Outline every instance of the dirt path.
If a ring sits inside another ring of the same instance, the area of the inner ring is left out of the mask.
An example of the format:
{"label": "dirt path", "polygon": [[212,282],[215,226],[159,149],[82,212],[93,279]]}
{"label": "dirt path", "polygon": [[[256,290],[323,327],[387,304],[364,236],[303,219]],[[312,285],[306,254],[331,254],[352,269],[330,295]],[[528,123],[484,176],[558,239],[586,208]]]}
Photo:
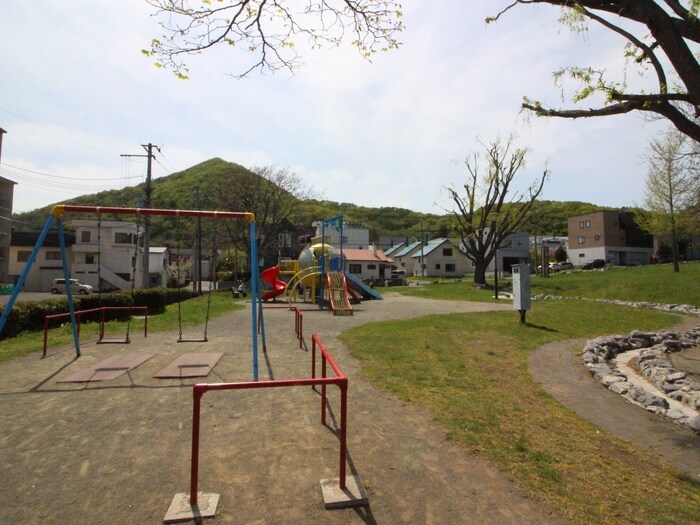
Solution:
{"label": "dirt path", "polygon": [[[200,490],[221,494],[218,517],[205,523],[268,524],[481,524],[564,523],[550,510],[524,496],[516,483],[482,459],[470,457],[444,439],[444,434],[427,412],[404,403],[357,378],[358,365],[336,338],[347,327],[367,322],[457,311],[482,311],[500,306],[423,300],[388,294],[385,300],[363,303],[352,317],[337,317],[315,310],[304,312],[304,330],[308,341],[316,331],[350,379],[348,449],[350,470],[360,475],[370,496],[370,508],[324,511],[319,479],[338,476],[338,439],[332,430],[320,424],[320,397],[309,388],[208,393],[203,398]],[[71,349],[52,350],[45,360],[38,352],[0,365],[0,522],[30,524],[160,524],[175,493],[188,491],[191,437],[192,380],[158,380],[150,377],[180,354],[188,352],[225,352],[206,382],[251,380],[250,311],[227,315],[210,323],[208,344],[176,343],[176,334],[154,334],[145,339],[135,334],[131,345],[82,344],[82,357],[75,360]],[[265,310],[267,353],[260,353],[260,379],[309,377],[310,353],[300,348],[294,336],[294,316],[288,310]],[[63,378],[111,355],[154,353],[149,361],[114,381],[87,384],[58,382]],[[331,403],[337,416],[337,394],[330,389]]]}
{"label": "dirt path", "polygon": [[[544,345],[534,352],[529,359],[529,370],[537,382],[560,402],[574,411],[580,416],[652,455],[657,456],[696,479],[700,479],[700,442],[697,436],[690,431],[645,411],[599,384],[582,365],[580,353],[587,340],[577,339]],[[697,318],[685,318],[682,324],[671,328],[682,330],[697,326],[700,322]]]}

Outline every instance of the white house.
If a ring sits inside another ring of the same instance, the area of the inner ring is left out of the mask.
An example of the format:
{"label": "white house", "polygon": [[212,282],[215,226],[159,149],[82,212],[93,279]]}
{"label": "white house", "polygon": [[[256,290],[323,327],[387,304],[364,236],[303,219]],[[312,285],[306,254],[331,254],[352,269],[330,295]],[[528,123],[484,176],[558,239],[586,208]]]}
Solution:
{"label": "white house", "polygon": [[167,247],[149,247],[149,273],[153,276],[158,275],[158,285],[162,287],[167,287],[168,279],[168,274],[167,270],[169,263],[169,251]]}
{"label": "white house", "polygon": [[346,270],[349,273],[362,280],[368,280],[373,279],[376,281],[381,282],[389,277],[393,261],[385,255],[383,251],[372,246],[367,249],[343,249],[343,255],[346,260]]}
{"label": "white house", "polygon": [[411,257],[420,249],[422,245],[421,241],[416,241],[392,253],[391,258],[392,258],[397,269],[404,271],[407,276],[417,274],[415,275],[420,275],[420,267],[417,273],[413,272],[417,261]]}
{"label": "white house", "polygon": [[457,245],[448,239],[443,238],[440,238],[429,241],[422,249],[417,249],[410,257],[415,260],[414,269],[415,276],[434,277],[461,277],[465,275],[471,267],[465,256],[459,249]]}
{"label": "white house", "polygon": [[[343,234],[342,243],[343,249],[361,249],[369,245],[369,230],[359,225],[347,224],[343,224]],[[336,228],[327,224],[323,228],[323,222],[317,221],[312,224],[316,229],[316,236],[319,237],[325,234],[328,243],[340,249],[341,242],[340,233]]]}
{"label": "white house", "polygon": [[[102,290],[119,289],[131,289],[133,276],[137,288],[143,283],[143,248],[138,244],[139,234],[136,223],[121,221],[74,220],[73,225],[76,230],[76,241],[72,248],[73,258],[71,265],[71,276]],[[98,270],[101,282],[98,283]],[[156,275],[160,275],[157,268]]]}
{"label": "white house", "polygon": [[[64,278],[62,260],[58,235],[57,231],[51,231],[47,235],[42,246],[39,250],[34,263],[27,274],[24,282],[23,291],[32,292],[49,292],[53,278]],[[29,232],[13,231],[10,241],[7,282],[16,283],[24,269],[39,238],[39,234],[35,232]],[[72,257],[72,245],[75,239],[71,233],[64,232],[64,243],[66,247],[66,257],[70,264]]]}

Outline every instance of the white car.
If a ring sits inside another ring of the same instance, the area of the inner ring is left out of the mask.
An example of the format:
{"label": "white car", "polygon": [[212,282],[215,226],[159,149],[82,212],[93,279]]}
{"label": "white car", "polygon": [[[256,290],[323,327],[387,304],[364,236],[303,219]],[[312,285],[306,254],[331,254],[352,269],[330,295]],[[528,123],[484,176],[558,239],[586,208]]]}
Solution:
{"label": "white car", "polygon": [[[90,285],[80,283],[77,279],[70,279],[71,292],[74,294],[86,295],[87,294],[93,293],[93,287]],[[65,279],[61,278],[58,278],[53,280],[50,292],[54,294],[66,293],[66,288]]]}

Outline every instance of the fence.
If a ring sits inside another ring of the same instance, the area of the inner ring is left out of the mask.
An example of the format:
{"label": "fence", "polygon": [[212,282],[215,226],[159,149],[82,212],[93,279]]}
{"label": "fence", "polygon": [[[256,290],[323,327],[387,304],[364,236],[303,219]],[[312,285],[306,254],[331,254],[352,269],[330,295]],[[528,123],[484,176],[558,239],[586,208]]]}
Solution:
{"label": "fence", "polygon": [[[76,317],[77,325],[77,336],[80,337],[81,316],[94,313],[100,313],[100,333],[98,342],[104,341],[105,311],[111,311],[134,310],[142,312],[144,319],[144,337],[147,337],[148,315],[148,309],[144,306],[127,306],[125,307],[104,307],[82,310],[78,310],[74,312]],[[49,322],[54,319],[69,318],[71,314],[68,312],[66,313],[46,315],[44,318],[44,338],[42,358],[46,356],[48,341]]]}
{"label": "fence", "polygon": [[[322,376],[300,379],[247,382],[203,384],[193,385],[193,414],[190,498],[190,505],[194,507],[197,503],[197,495],[199,471],[199,458],[201,399],[206,392],[212,391],[292,387],[299,386],[312,386],[321,385],[322,389],[321,402],[321,421],[325,426],[327,409],[326,396],[326,385],[337,385],[341,391],[340,408],[339,439],[340,443],[339,464],[339,482],[341,491],[346,488],[346,443],[348,379],[340,369],[316,334],[312,334],[312,358],[314,362],[311,369],[315,370],[315,363],[317,348],[320,352],[322,363]],[[336,377],[326,377],[328,364]]]}

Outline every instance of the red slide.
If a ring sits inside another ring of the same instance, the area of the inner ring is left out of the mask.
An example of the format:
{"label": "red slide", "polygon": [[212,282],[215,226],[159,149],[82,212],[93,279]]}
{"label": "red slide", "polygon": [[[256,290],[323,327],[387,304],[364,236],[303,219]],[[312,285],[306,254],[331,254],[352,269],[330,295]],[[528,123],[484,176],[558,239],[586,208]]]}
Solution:
{"label": "red slide", "polygon": [[274,266],[266,269],[261,272],[261,277],[264,282],[272,286],[272,289],[263,293],[262,297],[263,301],[267,301],[276,297],[284,293],[287,288],[287,283],[278,279],[280,270],[278,266]]}

